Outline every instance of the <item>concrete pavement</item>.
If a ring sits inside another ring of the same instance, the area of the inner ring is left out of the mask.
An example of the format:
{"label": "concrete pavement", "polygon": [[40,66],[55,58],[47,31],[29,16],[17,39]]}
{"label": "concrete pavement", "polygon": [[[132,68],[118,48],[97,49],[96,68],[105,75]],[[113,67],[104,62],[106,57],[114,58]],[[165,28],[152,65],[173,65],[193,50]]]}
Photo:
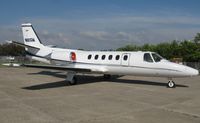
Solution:
{"label": "concrete pavement", "polygon": [[20,67],[18,68],[0,68],[0,122],[3,123],[17,122],[24,123],[33,123],[37,122],[44,123],[53,123],[57,122],[60,123],[64,122],[69,123],[145,123],[200,123],[200,77],[173,79],[179,85],[174,89],[166,88],[167,79],[162,78],[126,76],[109,81],[105,81],[99,76],[79,76],[79,84],[74,86],[70,86],[64,81],[65,77],[65,72],[55,71],[49,71],[41,69],[26,68]]}

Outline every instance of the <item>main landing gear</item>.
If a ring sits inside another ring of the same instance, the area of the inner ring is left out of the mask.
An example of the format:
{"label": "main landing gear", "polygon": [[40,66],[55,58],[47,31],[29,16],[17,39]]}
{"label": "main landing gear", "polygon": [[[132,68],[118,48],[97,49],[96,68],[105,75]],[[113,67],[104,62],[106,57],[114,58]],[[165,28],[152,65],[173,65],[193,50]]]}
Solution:
{"label": "main landing gear", "polygon": [[111,75],[109,74],[104,74],[103,76],[104,80],[110,80],[111,79]]}
{"label": "main landing gear", "polygon": [[77,79],[75,75],[76,75],[76,72],[71,71],[67,73],[66,81],[70,84],[68,85],[76,85],[77,83]]}
{"label": "main landing gear", "polygon": [[171,78],[167,84],[167,87],[170,88],[175,88],[176,86],[175,82],[174,82]]}

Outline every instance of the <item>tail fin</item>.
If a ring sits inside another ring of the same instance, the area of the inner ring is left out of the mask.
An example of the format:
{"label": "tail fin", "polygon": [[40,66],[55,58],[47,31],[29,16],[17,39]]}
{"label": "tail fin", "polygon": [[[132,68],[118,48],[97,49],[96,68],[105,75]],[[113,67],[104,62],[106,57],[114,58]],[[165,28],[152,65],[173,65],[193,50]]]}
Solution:
{"label": "tail fin", "polygon": [[40,48],[44,47],[44,46],[37,35],[31,23],[24,23],[26,24],[22,24],[22,29],[24,41],[24,44],[30,46],[35,47],[40,49]]}

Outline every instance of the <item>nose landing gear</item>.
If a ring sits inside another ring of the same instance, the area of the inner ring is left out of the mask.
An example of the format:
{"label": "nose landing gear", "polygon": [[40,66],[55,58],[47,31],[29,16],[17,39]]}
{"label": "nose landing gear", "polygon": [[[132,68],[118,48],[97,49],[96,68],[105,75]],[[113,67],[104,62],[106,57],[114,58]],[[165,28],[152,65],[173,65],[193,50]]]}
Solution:
{"label": "nose landing gear", "polygon": [[167,87],[170,88],[175,88],[176,86],[175,82],[173,80],[169,80],[168,84],[167,82]]}

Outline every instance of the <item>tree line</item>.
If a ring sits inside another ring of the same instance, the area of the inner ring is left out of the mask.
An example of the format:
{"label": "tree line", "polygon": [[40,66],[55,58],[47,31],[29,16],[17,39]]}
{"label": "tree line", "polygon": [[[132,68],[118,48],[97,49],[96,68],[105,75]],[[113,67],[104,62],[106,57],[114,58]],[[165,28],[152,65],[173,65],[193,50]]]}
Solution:
{"label": "tree line", "polygon": [[116,50],[121,51],[149,51],[156,52],[162,56],[167,59],[177,58],[181,58],[184,60],[182,61],[191,62],[199,62],[200,60],[200,53],[199,46],[193,43],[194,42],[186,41],[186,40],[182,42],[177,41],[173,41],[169,43],[161,43],[156,45],[146,44],[145,44],[141,46],[131,45],[127,45],[124,47],[119,48]]}
{"label": "tree line", "polygon": [[25,51],[24,47],[19,46],[14,44],[4,43],[6,44],[0,44],[0,56],[25,56]]}
{"label": "tree line", "polygon": [[[200,62],[200,33],[197,33],[193,40],[188,40],[180,41],[174,40],[174,41],[156,44],[145,44],[140,46],[132,44],[131,45],[127,45],[123,47],[117,49],[117,51],[149,51],[156,52],[162,56],[167,59],[180,58],[184,60],[182,61],[189,62]],[[12,44],[1,44],[0,47],[0,56],[25,56],[25,50],[23,47]]]}
{"label": "tree line", "polygon": [[132,44],[133,45],[127,45],[123,47],[117,49],[117,51],[149,51],[156,52],[165,58],[170,60],[174,58],[181,58],[183,61],[188,62],[200,62],[200,33],[197,33],[197,34],[193,40],[189,40],[179,41],[175,40],[170,42],[161,43],[157,44],[145,44],[141,46],[136,45]]}

